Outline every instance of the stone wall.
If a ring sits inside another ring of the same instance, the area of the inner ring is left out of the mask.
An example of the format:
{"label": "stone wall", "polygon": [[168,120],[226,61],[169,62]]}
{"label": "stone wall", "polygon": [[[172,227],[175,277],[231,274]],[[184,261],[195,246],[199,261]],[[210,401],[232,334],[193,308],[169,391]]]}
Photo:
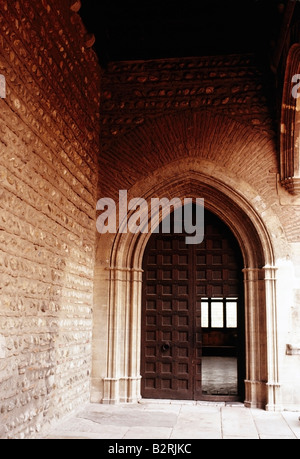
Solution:
{"label": "stone wall", "polygon": [[100,72],[95,54],[89,47],[90,40],[78,14],[79,2],[69,0],[15,1],[0,0],[0,72],[6,80],[6,98],[0,99],[0,387],[0,438],[26,438],[35,437],[52,422],[89,400],[91,361],[93,280],[94,274],[95,215],[99,142],[99,100]]}

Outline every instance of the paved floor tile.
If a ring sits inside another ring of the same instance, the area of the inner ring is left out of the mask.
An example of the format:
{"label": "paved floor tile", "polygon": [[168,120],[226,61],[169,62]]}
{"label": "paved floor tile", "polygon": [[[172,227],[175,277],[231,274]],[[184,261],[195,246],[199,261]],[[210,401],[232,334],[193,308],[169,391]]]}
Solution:
{"label": "paved floor tile", "polygon": [[269,412],[261,410],[251,410],[256,427],[257,430],[261,439],[270,438],[276,438],[283,437],[292,439],[296,437],[292,430],[286,421],[282,413],[277,413]]}
{"label": "paved floor tile", "polygon": [[300,439],[300,421],[299,412],[298,414],[294,412],[284,412],[286,411],[282,412],[282,415],[289,427],[292,431],[297,439]]}
{"label": "paved floor tile", "polygon": [[205,402],[161,401],[144,400],[140,403],[129,405],[111,405],[90,404],[76,414],[61,421],[45,438],[50,439],[103,439],[107,440],[116,439],[188,439],[300,439],[300,428],[299,413],[293,412],[287,412],[275,413],[257,409],[249,409],[240,404],[213,403]]}
{"label": "paved floor tile", "polygon": [[155,402],[157,403],[151,403],[145,404],[147,403],[142,403],[140,404],[142,409],[148,412],[164,412],[173,413],[177,415],[178,415],[182,408],[182,403],[180,404],[167,404],[166,408],[166,404],[162,404]]}
{"label": "paved floor tile", "polygon": [[255,423],[252,415],[251,411],[240,407],[224,407],[221,412],[222,420],[222,429],[223,437],[234,437],[255,438],[259,438]]}
{"label": "paved floor tile", "polygon": [[98,424],[103,426],[112,425],[117,425],[131,427],[137,426],[142,427],[167,427],[171,428],[174,427],[177,421],[177,416],[173,413],[158,411],[151,411],[153,412],[143,411],[126,410],[118,413],[116,412],[111,413],[107,412],[103,413],[95,412],[91,411],[86,413],[81,413],[79,416],[80,419],[85,419],[88,421],[93,421],[94,424]]}

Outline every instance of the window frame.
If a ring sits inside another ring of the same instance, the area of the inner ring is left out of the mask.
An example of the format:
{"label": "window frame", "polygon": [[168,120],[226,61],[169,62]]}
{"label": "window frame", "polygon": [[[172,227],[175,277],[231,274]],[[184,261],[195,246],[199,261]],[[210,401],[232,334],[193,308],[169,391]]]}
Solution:
{"label": "window frame", "polygon": [[[230,298],[231,297],[222,298],[218,297],[214,298],[201,298],[201,328],[207,330],[234,330],[238,328],[238,297],[234,297]],[[212,326],[212,303],[223,303],[223,326],[221,327]],[[234,301],[236,304],[236,327],[227,327],[227,303],[233,303]],[[203,326],[202,305],[205,302],[208,306],[207,310],[208,314],[208,326]]]}

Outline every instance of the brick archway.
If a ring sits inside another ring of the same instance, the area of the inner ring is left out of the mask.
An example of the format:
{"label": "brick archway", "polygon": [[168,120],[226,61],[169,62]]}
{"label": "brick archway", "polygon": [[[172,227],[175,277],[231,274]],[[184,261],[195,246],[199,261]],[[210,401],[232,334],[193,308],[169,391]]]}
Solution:
{"label": "brick archway", "polygon": [[[137,183],[130,191],[131,197],[142,197],[147,200],[155,196],[172,198],[197,197],[204,198],[207,209],[216,214],[231,230],[239,243],[244,261],[246,353],[245,405],[251,407],[257,407],[273,410],[280,409],[280,388],[278,370],[276,323],[276,270],[272,246],[268,231],[251,201],[237,191],[240,184],[235,183],[236,177],[227,174],[227,184],[214,175],[212,167],[210,176],[202,172],[209,169],[210,162],[188,158],[170,164],[159,171],[159,175]],[[101,248],[106,247],[98,257],[96,275],[96,297],[101,294],[107,297],[107,317],[100,320],[107,328],[107,335],[102,331],[102,343],[108,342],[104,359],[106,369],[99,370],[97,361],[94,362],[93,387],[93,400],[105,403],[134,402],[140,399],[140,347],[142,259],[150,234],[118,234],[101,236]],[[179,181],[176,171],[181,170]],[[248,196],[252,195],[248,186]],[[257,194],[253,193],[253,203]]]}

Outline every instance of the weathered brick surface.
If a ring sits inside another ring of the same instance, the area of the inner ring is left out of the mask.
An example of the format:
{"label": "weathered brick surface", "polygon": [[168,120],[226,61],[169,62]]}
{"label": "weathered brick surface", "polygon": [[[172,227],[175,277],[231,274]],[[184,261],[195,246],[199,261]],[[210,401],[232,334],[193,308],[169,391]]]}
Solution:
{"label": "weathered brick surface", "polygon": [[[279,184],[279,158],[278,135],[276,131],[276,115],[274,111],[276,92],[270,92],[273,83],[270,76],[263,70],[252,55],[238,56],[225,56],[161,60],[145,62],[131,62],[111,63],[103,74],[101,115],[102,167],[100,173],[102,188],[106,195],[117,196],[119,189],[128,189],[137,182],[141,182],[154,171],[178,159],[191,157],[208,160],[215,164],[220,165],[256,190],[266,209],[271,208],[278,216],[288,241],[299,242],[300,212],[295,203]],[[219,178],[226,183],[228,177],[224,173]],[[238,191],[247,195],[247,188]],[[180,178],[180,170],[173,170]],[[270,100],[270,93],[274,100]]]}
{"label": "weathered brick surface", "polygon": [[39,2],[0,0],[0,73],[6,77],[7,97],[0,100],[0,367],[0,438],[35,437],[39,431],[51,422],[89,399],[89,388],[91,361],[92,310],[95,232],[95,206],[97,182],[97,163],[99,130],[98,123],[100,71],[94,53],[85,46],[85,30],[78,15],[70,10],[71,1],[43,0]]}
{"label": "weathered brick surface", "polygon": [[267,96],[270,84],[253,55],[231,55],[193,58],[158,60],[143,62],[131,62],[111,63],[103,76],[103,86],[101,111],[102,127],[102,144],[108,144],[137,127],[143,125],[150,119],[184,111],[199,111],[208,110],[212,112],[226,115],[232,119],[241,121],[261,132],[269,133],[273,123]]}

